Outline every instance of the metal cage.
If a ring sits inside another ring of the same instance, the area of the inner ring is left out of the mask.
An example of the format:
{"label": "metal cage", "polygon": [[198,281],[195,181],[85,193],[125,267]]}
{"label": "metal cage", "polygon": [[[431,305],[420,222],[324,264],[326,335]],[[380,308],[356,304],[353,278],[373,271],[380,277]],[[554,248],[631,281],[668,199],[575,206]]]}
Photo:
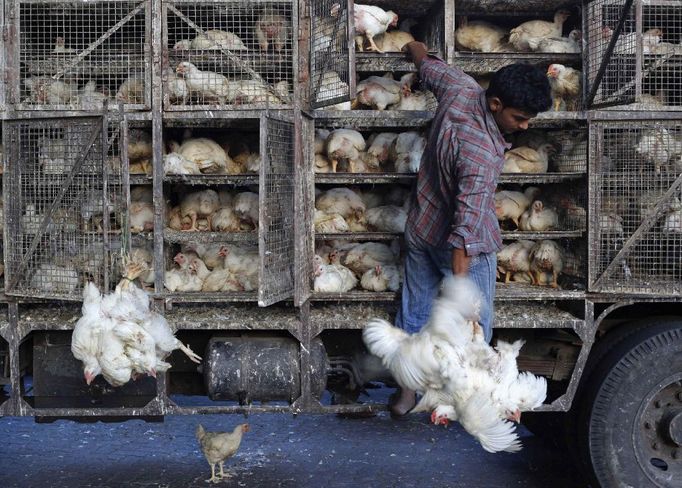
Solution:
{"label": "metal cage", "polygon": [[213,1],[195,1],[177,0],[163,3],[163,97],[165,110],[217,109],[282,108],[292,105],[297,63],[298,2],[290,0],[254,1],[217,0]]}
{"label": "metal cage", "polygon": [[595,121],[591,127],[590,204],[590,289],[594,291],[633,294],[679,295],[682,287],[682,120],[639,120],[635,121]]}
{"label": "metal cage", "polygon": [[8,22],[13,28],[7,42],[7,64],[9,71],[9,101],[16,109],[47,110],[101,110],[105,101],[117,100],[130,109],[142,109],[150,107],[150,72],[149,67],[151,47],[148,10],[150,2],[133,0],[95,1],[16,0],[12,5]]}
{"label": "metal cage", "polygon": [[6,155],[7,166],[3,186],[5,217],[6,268],[5,277],[6,294],[10,295],[79,300],[84,283],[92,281],[101,289],[110,289],[116,278],[115,270],[128,243],[126,192],[127,176],[123,162],[125,155],[109,149],[119,137],[115,130],[109,131],[107,117],[79,117],[55,119],[13,120],[5,122],[3,134],[5,147],[11,148]]}
{"label": "metal cage", "polygon": [[679,43],[682,32],[682,11],[679,1],[673,0],[644,1],[640,0],[595,0],[587,3],[587,61],[588,102],[594,107],[632,103],[641,104],[642,108],[655,109],[676,109],[682,106],[679,83],[682,54],[682,47]]}

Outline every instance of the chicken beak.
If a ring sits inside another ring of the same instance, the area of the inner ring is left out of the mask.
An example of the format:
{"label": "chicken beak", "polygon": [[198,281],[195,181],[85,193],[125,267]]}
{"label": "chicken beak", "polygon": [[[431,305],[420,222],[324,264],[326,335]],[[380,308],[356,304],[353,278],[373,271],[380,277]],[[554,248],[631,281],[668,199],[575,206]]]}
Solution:
{"label": "chicken beak", "polygon": [[90,385],[94,378],[94,375],[91,373],[87,372],[83,374],[87,385]]}
{"label": "chicken beak", "polygon": [[179,254],[175,256],[173,260],[174,262],[180,265],[182,260],[182,258]]}
{"label": "chicken beak", "polygon": [[511,420],[512,420],[516,423],[520,423],[521,419],[521,413],[519,409],[516,409],[513,413],[509,415],[508,419]]}
{"label": "chicken beak", "polygon": [[149,370],[149,375],[155,378],[157,377],[157,375],[156,370],[152,368],[152,369]]}

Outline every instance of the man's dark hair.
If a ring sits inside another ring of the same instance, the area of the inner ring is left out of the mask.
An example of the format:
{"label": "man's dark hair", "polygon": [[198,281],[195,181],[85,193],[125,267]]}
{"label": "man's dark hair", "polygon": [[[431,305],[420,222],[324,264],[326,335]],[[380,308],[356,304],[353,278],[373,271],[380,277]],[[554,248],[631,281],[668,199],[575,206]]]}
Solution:
{"label": "man's dark hair", "polygon": [[513,108],[531,114],[536,114],[549,109],[552,103],[550,86],[546,74],[538,68],[530,65],[517,63],[499,69],[493,76],[486,91],[486,98],[498,97],[504,106]]}

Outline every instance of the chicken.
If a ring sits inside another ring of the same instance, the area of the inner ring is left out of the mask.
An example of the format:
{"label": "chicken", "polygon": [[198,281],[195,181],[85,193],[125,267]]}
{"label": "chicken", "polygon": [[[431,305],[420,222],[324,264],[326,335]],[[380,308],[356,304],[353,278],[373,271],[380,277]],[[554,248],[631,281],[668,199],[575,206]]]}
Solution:
{"label": "chicken", "polygon": [[390,106],[391,110],[425,111],[434,111],[437,107],[438,102],[432,92],[426,91],[414,90],[408,93],[404,90],[401,94],[400,102]]}
{"label": "chicken", "polygon": [[519,240],[503,247],[497,254],[497,267],[505,276],[504,282],[509,283],[511,275],[525,275],[529,277],[529,283],[533,281],[530,271],[530,251],[535,244],[533,241],[525,240]]}
{"label": "chicken", "polygon": [[231,103],[234,102],[236,95],[232,89],[228,80],[225,76],[211,71],[201,71],[193,64],[189,62],[180,62],[176,69],[176,73],[184,79],[190,92],[195,94],[201,98],[203,102],[210,101],[216,101],[221,104]]}
{"label": "chicken", "polygon": [[202,291],[207,292],[216,292],[221,291],[225,292],[236,291],[243,291],[244,288],[235,275],[229,270],[221,268],[217,268],[210,273],[205,279],[203,283]]}
{"label": "chicken", "polygon": [[373,231],[402,233],[404,232],[407,218],[407,213],[403,208],[393,205],[386,205],[368,209],[365,214],[369,229]]}
{"label": "chicken", "polygon": [[378,170],[388,161],[390,148],[398,135],[397,133],[387,132],[374,134],[367,140],[369,147],[363,158],[364,162],[371,168]]}
{"label": "chicken", "polygon": [[280,52],[284,49],[290,37],[290,33],[289,24],[286,18],[278,13],[276,9],[270,7],[266,7],[258,18],[255,24],[254,29],[255,36],[262,51],[267,51],[272,44],[276,52]]}
{"label": "chicken", "polygon": [[329,293],[344,293],[350,291],[357,285],[358,281],[356,277],[351,270],[344,266],[339,264],[333,264],[327,265],[320,262],[315,262],[313,290],[316,292]]}
{"label": "chicken", "polygon": [[226,247],[221,253],[224,257],[224,268],[230,271],[234,274],[245,291],[252,291],[258,288],[259,253],[257,248],[243,246],[231,245]]}
{"label": "chicken", "polygon": [[203,33],[196,36],[190,43],[190,49],[201,50],[215,50],[222,49],[230,51],[236,51],[247,50],[247,48],[239,37],[231,32],[219,30],[208,30]]}
{"label": "chicken", "polygon": [[258,227],[259,219],[259,194],[252,192],[241,192],[236,195],[233,202],[234,212],[241,221],[254,229]]}
{"label": "chicken", "polygon": [[75,358],[83,363],[85,380],[88,385],[102,372],[97,356],[99,352],[100,346],[99,342],[102,329],[102,321],[99,313],[101,301],[101,296],[96,286],[91,283],[87,283],[84,288],[83,295],[82,315],[76,323],[72,334],[71,351]]}
{"label": "chicken", "polygon": [[361,276],[367,271],[378,265],[384,266],[397,264],[398,258],[387,244],[376,242],[366,242],[357,245],[350,249],[345,257],[343,264],[359,276]]}
{"label": "chicken", "polygon": [[666,233],[682,234],[682,205],[677,197],[674,202],[670,206],[670,210],[665,217],[663,224],[662,231]]}
{"label": "chicken", "polygon": [[116,100],[118,100],[128,104],[143,104],[145,101],[146,84],[144,78],[137,76],[131,76],[124,81],[119,88],[116,94]]}
{"label": "chicken", "polygon": [[237,155],[233,158],[234,164],[239,168],[241,173],[258,173],[260,168],[261,156],[257,153],[253,153],[247,148],[249,147],[244,147],[242,151]]}
{"label": "chicken", "polygon": [[333,188],[323,193],[316,199],[315,208],[328,214],[338,214],[347,219],[352,215],[360,216],[364,215],[366,208],[365,204],[358,194],[347,188],[339,187],[341,188]]}
{"label": "chicken", "polygon": [[231,207],[222,207],[211,216],[212,230],[219,232],[234,232],[241,231],[241,222],[239,218]]}
{"label": "chicken", "polygon": [[373,268],[365,272],[362,276],[360,282],[362,288],[369,291],[382,292],[389,290],[395,292],[399,290],[401,278],[399,268],[394,265],[386,265],[384,266],[378,265]]}
{"label": "chicken", "polygon": [[[370,44],[369,50],[379,52],[383,52],[376,44],[374,40],[375,36],[386,33],[389,27],[398,27],[398,15],[392,11],[385,11],[379,7],[359,4],[354,4],[354,27],[356,35],[364,36]],[[356,47],[359,51],[363,50],[363,42],[358,43],[356,38]]]}
{"label": "chicken", "polygon": [[197,231],[196,223],[199,217],[206,218],[210,217],[219,207],[219,198],[217,193],[213,190],[207,189],[208,190],[198,191],[189,194],[180,202],[180,212],[182,217],[190,217],[192,223],[187,231]]}
{"label": "chicken", "polygon": [[328,158],[323,154],[315,154],[314,161],[314,173],[330,173],[332,169],[331,164]]}
{"label": "chicken", "polygon": [[185,40],[180,40],[174,43],[172,50],[176,51],[185,51],[191,49],[191,46],[192,40],[188,39],[183,39]]}
{"label": "chicken", "polygon": [[410,88],[415,80],[415,73],[404,74],[398,82],[389,76],[371,76],[359,82],[356,87],[356,98],[351,108],[356,108],[361,104],[382,111],[388,107],[397,104],[401,101],[401,93],[410,93]]}
{"label": "chicken", "polygon": [[191,263],[189,269],[178,269],[174,268],[166,271],[164,278],[164,285],[170,292],[197,292],[202,290],[203,282],[191,268]]}
{"label": "chicken", "polygon": [[549,165],[549,160],[550,156],[556,153],[556,148],[552,143],[542,144],[537,150],[524,146],[515,148],[510,150],[505,153],[505,161],[502,172],[505,173],[546,173]]}
{"label": "chicken", "polygon": [[326,143],[329,136],[331,132],[326,129],[315,129],[314,142],[314,154],[327,154],[326,147]]}
{"label": "chicken", "polygon": [[130,230],[133,233],[139,233],[145,231],[150,231],[154,229],[154,206],[145,202],[138,202],[132,201],[129,208]]}
{"label": "chicken", "polygon": [[[635,54],[637,47],[637,32],[624,33],[622,31],[617,40],[613,50],[613,55],[630,55]],[[663,36],[663,30],[656,28],[646,30],[642,34],[642,53],[646,55],[656,53],[657,48],[660,43]],[[613,34],[613,30],[606,26],[602,28],[601,44],[604,51],[610,41]]]}
{"label": "chicken", "polygon": [[59,36],[55,38],[55,46],[51,54],[64,54],[76,52],[76,49],[68,47],[66,47],[64,37]]}
{"label": "chicken", "polygon": [[[239,448],[243,434],[249,431],[249,424],[243,424],[237,425],[231,433],[227,432],[206,432],[202,425],[198,424],[196,431],[196,437],[203,453],[212,470],[212,475],[210,479],[205,481],[217,483],[222,479],[229,477],[224,471],[224,462],[235,454]],[[220,467],[220,471],[216,477],[215,468],[217,463]]]}
{"label": "chicken", "polygon": [[48,263],[43,263],[38,266],[30,280],[30,287],[40,293],[70,294],[74,292],[80,283],[78,273],[72,265],[60,265]]}
{"label": "chicken", "polygon": [[332,172],[336,173],[340,161],[348,164],[349,172],[355,172],[355,165],[360,163],[360,151],[364,151],[366,147],[366,143],[362,134],[354,130],[348,129],[336,129],[330,133],[327,139],[327,156],[331,164]]}
{"label": "chicken", "polygon": [[186,105],[190,95],[190,90],[184,78],[178,76],[175,71],[171,67],[164,69],[163,86],[164,93],[168,95],[168,99],[171,104],[177,104]]}
{"label": "chicken", "polygon": [[535,280],[535,284],[540,284],[542,280],[540,274],[543,273],[552,273],[552,281],[550,286],[554,288],[558,288],[557,278],[563,269],[563,253],[560,247],[554,241],[548,240],[543,240],[536,243],[529,253],[530,261],[530,270]]}
{"label": "chicken", "polygon": [[[314,78],[312,82],[312,87],[319,87],[316,97],[316,102],[321,102],[334,99],[345,96],[350,92],[348,83],[342,80],[337,71],[326,71],[321,74],[319,78]],[[351,109],[351,103],[348,101],[330,105],[325,107],[325,110],[339,111]],[[316,129],[318,131],[324,129]]]}
{"label": "chicken", "polygon": [[[352,187],[351,190],[355,192],[361,199],[365,203],[366,209],[374,208],[380,206],[384,204],[384,197],[382,193],[376,190],[363,189],[360,187]],[[401,188],[399,187],[391,187],[394,188]]]}
{"label": "chicken", "polygon": [[102,109],[104,101],[108,100],[109,97],[103,93],[97,91],[96,81],[90,79],[83,87],[73,102],[83,109],[92,110]]}
{"label": "chicken", "polygon": [[169,175],[195,175],[202,174],[198,164],[195,162],[187,159],[178,153],[173,152],[163,156],[164,170],[164,174]]}
{"label": "chicken", "polygon": [[210,274],[212,272],[208,268],[205,263],[201,258],[197,257],[191,257],[190,262],[188,269],[196,274],[199,279],[203,282]]}
{"label": "chicken", "polygon": [[570,16],[570,12],[563,10],[558,10],[554,16],[554,21],[550,22],[542,20],[534,20],[525,22],[510,31],[509,40],[516,50],[523,52],[532,51],[530,42],[537,43],[537,39],[548,38],[560,38],[562,35],[563,25]]}
{"label": "chicken", "polygon": [[480,52],[499,52],[504,44],[504,40],[509,34],[508,30],[484,21],[471,21],[455,30],[455,39],[458,50],[466,50]]}
{"label": "chicken", "polygon": [[[375,44],[378,48],[379,52],[402,52],[403,47],[410,42],[415,41],[414,37],[410,33],[399,30],[392,30],[378,35],[374,37]],[[364,50],[364,47],[360,50]]]}
{"label": "chicken", "polygon": [[554,111],[561,111],[562,102],[566,104],[566,110],[577,110],[580,96],[581,86],[581,72],[575,69],[559,64],[551,64],[548,69],[547,74],[550,84],[553,101],[553,107]]}
{"label": "chicken", "polygon": [[229,81],[230,88],[235,104],[257,104],[261,103],[280,104],[289,97],[289,83],[283,80],[271,86],[259,80],[243,79],[245,80]]}
{"label": "chicken", "polygon": [[23,80],[24,84],[28,89],[30,93],[30,102],[41,104],[62,105],[69,104],[78,94],[78,90],[76,85],[70,82],[43,77],[31,77]]}
{"label": "chicken", "polygon": [[128,137],[128,144],[127,151],[129,162],[135,162],[144,159],[151,159],[153,156],[153,151],[152,138],[151,134],[146,131],[138,129],[130,129]]}
{"label": "chicken", "polygon": [[519,229],[525,231],[535,231],[539,232],[549,230],[554,230],[558,228],[559,224],[559,217],[555,210],[545,207],[542,201],[538,200],[535,200],[530,207],[521,217],[519,223]]}
{"label": "chicken", "polygon": [[523,193],[515,191],[504,190],[496,192],[494,197],[495,211],[498,221],[512,220],[518,229],[520,216],[530,207],[531,202],[538,196],[540,192],[539,188],[530,186],[525,189]]}
{"label": "chicken", "polygon": [[217,143],[213,140],[208,138],[191,138],[184,141],[176,150],[177,154],[190,161],[196,163],[202,173],[218,174],[233,173],[238,173],[239,169],[235,170],[236,166],[225,150]]}
{"label": "chicken", "polygon": [[148,286],[153,286],[155,277],[153,265],[153,255],[151,251],[144,247],[132,247],[130,254],[130,262],[146,269],[147,271],[143,272],[139,277],[141,284]]}
{"label": "chicken", "polygon": [[422,157],[426,144],[426,138],[422,136],[416,131],[409,131],[400,134],[396,139],[390,151],[390,158],[394,161],[396,173],[418,173]]}
{"label": "chicken", "polygon": [[[191,260],[192,257],[199,257],[208,268],[211,269],[222,268],[224,264],[224,254],[227,248],[226,244],[216,243],[211,244],[195,243],[190,243],[182,247],[183,254],[189,255]],[[194,254],[197,256],[192,256]]]}
{"label": "chicken", "polygon": [[449,420],[458,420],[467,431],[478,439],[484,449],[490,452],[519,450],[521,446],[512,424],[507,419],[519,420],[521,411],[531,410],[541,405],[546,396],[546,380],[518,372],[516,360],[523,341],[510,344],[498,341],[497,351],[486,343],[477,323],[481,299],[474,283],[467,278],[449,277],[443,280],[441,296],[435,300],[429,322],[416,334],[410,334],[381,319],[373,319],[363,329],[363,339],[370,352],[379,357],[401,387],[422,392],[423,396],[413,411],[433,410],[432,419],[433,423],[443,423]]}
{"label": "chicken", "polygon": [[350,229],[344,218],[338,214],[328,214],[319,210],[315,210],[314,219],[314,228],[316,233],[337,233],[350,231]]}
{"label": "chicken", "polygon": [[572,30],[567,37],[528,38],[528,43],[531,51],[547,53],[581,53],[582,33],[578,30]]}
{"label": "chicken", "polygon": [[642,132],[634,149],[636,153],[642,156],[649,163],[653,164],[655,172],[659,174],[663,168],[667,168],[671,160],[682,155],[682,138],[674,134],[664,127],[658,127],[653,129],[648,129]]}

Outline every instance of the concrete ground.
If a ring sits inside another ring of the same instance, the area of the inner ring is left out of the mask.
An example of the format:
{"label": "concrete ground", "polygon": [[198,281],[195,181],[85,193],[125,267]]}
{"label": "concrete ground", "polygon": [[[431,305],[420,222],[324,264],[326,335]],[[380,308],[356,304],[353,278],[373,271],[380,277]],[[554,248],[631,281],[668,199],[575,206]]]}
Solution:
{"label": "concrete ground", "polygon": [[[582,487],[566,455],[520,427],[524,449],[518,454],[488,454],[460,426],[440,427],[429,425],[427,415],[413,415],[409,421],[394,421],[384,412],[375,417],[359,420],[342,419],[334,415],[304,415],[296,417],[286,414],[261,414],[248,417],[251,431],[245,435],[239,452],[226,464],[233,476],[216,486],[233,487],[402,487],[571,488]],[[32,418],[0,418],[0,487],[47,487],[63,488],[90,487],[177,488],[213,486],[204,482],[211,474],[193,434],[199,421],[209,430],[231,430],[236,424],[244,422],[244,416],[207,415],[202,417],[168,416],[163,423],[147,423],[137,420],[114,424],[80,424],[63,420],[50,424],[35,424]]]}

